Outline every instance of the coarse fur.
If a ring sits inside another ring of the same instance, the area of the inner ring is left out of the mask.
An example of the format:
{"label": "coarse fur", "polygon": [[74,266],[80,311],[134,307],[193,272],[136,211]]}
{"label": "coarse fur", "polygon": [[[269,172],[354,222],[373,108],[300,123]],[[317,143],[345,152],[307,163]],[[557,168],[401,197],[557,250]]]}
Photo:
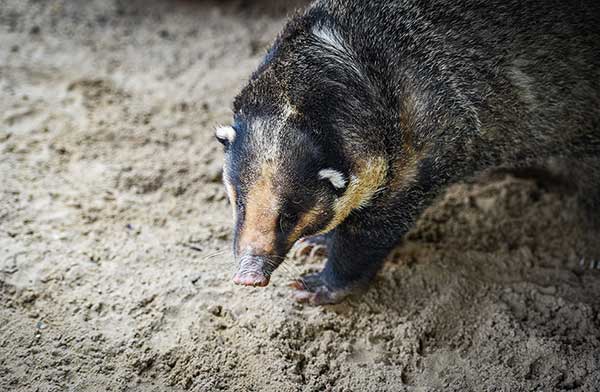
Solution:
{"label": "coarse fur", "polygon": [[525,167],[542,165],[550,159],[575,161],[572,177],[581,189],[581,200],[591,221],[597,220],[600,203],[600,3],[596,0],[428,0],[319,0],[291,19],[234,103],[234,135],[220,139],[226,150],[224,176],[236,218],[234,252],[241,264],[235,282],[262,286],[297,239],[325,232],[328,260],[323,271],[299,280],[297,299],[314,303],[334,303],[371,281],[388,253],[428,205],[449,184],[493,167]]}

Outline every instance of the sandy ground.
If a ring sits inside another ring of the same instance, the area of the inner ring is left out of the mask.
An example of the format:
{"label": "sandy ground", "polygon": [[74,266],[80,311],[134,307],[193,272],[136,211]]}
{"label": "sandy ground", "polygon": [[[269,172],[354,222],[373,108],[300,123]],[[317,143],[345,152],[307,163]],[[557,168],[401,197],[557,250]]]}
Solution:
{"label": "sandy ground", "polygon": [[336,306],[316,308],[293,304],[286,282],[302,272],[319,266],[323,260],[290,259],[265,289],[238,288],[230,282],[235,266],[230,255],[230,211],[220,179],[221,147],[211,138],[214,125],[230,121],[230,102],[295,4],[272,1],[5,1],[0,1],[0,390],[5,391],[388,391],[509,391],[600,390],[600,272],[579,265],[582,230],[578,228],[573,197],[542,188],[533,181],[497,175],[454,186],[419,222],[364,297]]}

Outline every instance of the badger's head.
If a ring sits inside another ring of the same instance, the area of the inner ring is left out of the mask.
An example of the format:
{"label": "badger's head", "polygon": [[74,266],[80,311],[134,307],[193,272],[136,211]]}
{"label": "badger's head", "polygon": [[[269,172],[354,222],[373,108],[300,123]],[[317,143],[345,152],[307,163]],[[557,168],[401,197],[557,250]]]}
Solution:
{"label": "badger's head", "polygon": [[[365,204],[377,191],[385,176],[385,164],[376,159],[356,159],[369,155],[359,149],[364,140],[357,141],[340,131],[373,122],[369,119],[361,124],[366,99],[365,84],[358,81],[357,68],[350,57],[350,52],[333,28],[314,23],[308,17],[290,23],[234,102],[234,120],[232,125],[218,128],[215,136],[224,147],[225,155],[223,178],[234,214],[234,254],[239,266],[233,282],[244,285],[266,286],[272,273],[295,242],[302,237],[330,231],[348,217],[352,210]],[[372,144],[384,144],[379,139]]]}
{"label": "badger's head", "polygon": [[235,225],[234,232],[234,254],[240,268],[234,277],[234,282],[241,285],[264,286],[268,284],[272,272],[280,265],[288,251],[299,238],[327,230],[335,216],[335,203],[344,193],[351,179],[343,160],[335,159],[336,154],[321,143],[313,130],[301,129],[301,122],[294,121],[297,115],[291,106],[272,107],[266,112],[247,111],[242,108],[236,113],[234,125],[217,128],[216,138],[224,145],[225,155],[223,178],[232,207]]}

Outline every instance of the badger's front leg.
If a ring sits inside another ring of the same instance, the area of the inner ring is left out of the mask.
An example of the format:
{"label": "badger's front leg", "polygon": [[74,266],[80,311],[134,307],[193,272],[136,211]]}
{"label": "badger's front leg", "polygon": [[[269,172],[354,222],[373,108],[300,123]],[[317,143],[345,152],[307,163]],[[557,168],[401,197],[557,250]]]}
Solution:
{"label": "badger's front leg", "polygon": [[414,166],[393,172],[385,182],[378,183],[378,188],[366,202],[360,204],[331,232],[327,245],[328,261],[321,272],[304,276],[293,283],[295,290],[294,297],[297,301],[316,305],[337,303],[349,295],[365,290],[381,268],[386,258],[396,245],[414,224],[417,219],[447,185],[474,172],[474,167],[463,153],[461,160],[445,159],[440,153],[437,160],[427,157],[412,161]]}
{"label": "badger's front leg", "polygon": [[350,294],[360,292],[366,289],[383,264],[386,257],[411,225],[421,209],[415,207],[422,203],[414,202],[411,208],[393,208],[389,204],[385,207],[376,205],[354,212],[332,232],[328,240],[327,249],[328,259],[325,266],[321,272],[305,275],[291,284],[296,290],[294,294],[294,300],[315,305],[338,303]]}

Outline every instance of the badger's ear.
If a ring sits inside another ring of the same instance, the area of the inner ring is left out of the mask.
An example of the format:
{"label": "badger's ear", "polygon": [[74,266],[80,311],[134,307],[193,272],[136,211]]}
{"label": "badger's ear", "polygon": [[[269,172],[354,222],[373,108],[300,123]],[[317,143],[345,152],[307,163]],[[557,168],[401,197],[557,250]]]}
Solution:
{"label": "badger's ear", "polygon": [[336,190],[341,190],[345,188],[347,184],[347,180],[343,173],[339,171],[334,169],[329,168],[320,170],[318,174],[320,179],[326,180],[330,182]]}
{"label": "badger's ear", "polygon": [[236,134],[236,133],[235,129],[231,126],[220,126],[218,127],[217,127],[215,132],[215,136],[218,141],[225,146],[227,146],[233,142],[235,138]]}

